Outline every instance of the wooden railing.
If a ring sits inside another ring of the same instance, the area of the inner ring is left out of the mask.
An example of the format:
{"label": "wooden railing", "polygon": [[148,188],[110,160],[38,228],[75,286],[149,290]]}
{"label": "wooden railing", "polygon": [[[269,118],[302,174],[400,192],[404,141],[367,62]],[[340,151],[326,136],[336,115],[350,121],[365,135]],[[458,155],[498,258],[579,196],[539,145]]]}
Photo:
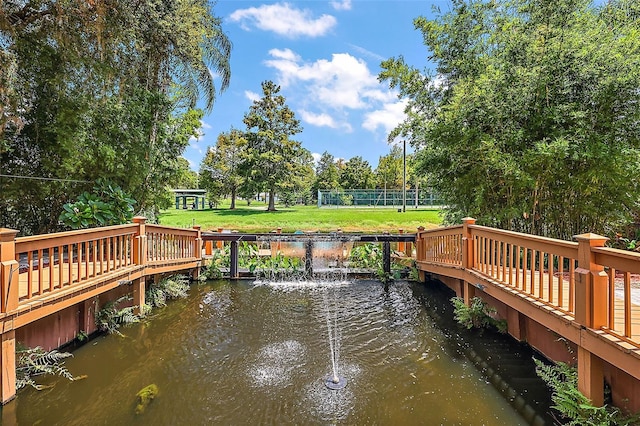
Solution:
{"label": "wooden railing", "polygon": [[2,299],[0,303],[0,313],[7,313],[35,300],[50,299],[74,289],[138,272],[144,276],[144,268],[175,264],[178,269],[180,263],[198,261],[201,257],[201,239],[199,226],[192,229],[175,228],[145,224],[145,218],[136,217],[133,224],[15,238],[17,231],[2,229],[0,281],[2,292]]}
{"label": "wooden railing", "polygon": [[[606,288],[608,304],[606,308],[607,313],[602,328],[607,332],[627,341],[635,346],[640,348],[640,253],[632,252],[604,247],[595,247],[591,250],[595,263],[603,266],[607,275]],[[631,278],[635,278],[633,284]]]}
{"label": "wooden railing", "polygon": [[417,251],[417,260],[432,263],[458,266],[462,266],[462,231],[463,227],[460,225],[444,228],[440,228],[435,232],[430,232],[420,231],[417,237]]}
{"label": "wooden railing", "polygon": [[42,296],[73,285],[78,285],[103,275],[134,266],[133,251],[134,240],[139,228],[136,224],[127,225],[16,238],[15,243],[15,255],[20,269],[16,275],[19,279],[18,299],[22,302],[38,296]]}
{"label": "wooden railing", "polygon": [[[470,224],[466,227],[468,234],[465,239],[465,227],[461,226],[422,231],[417,234],[418,254],[417,261],[429,264],[456,267],[466,267],[469,271],[512,289],[552,308],[576,320],[576,299],[580,300],[589,313],[588,325],[606,331],[640,348],[640,253],[604,247],[605,238],[592,235],[588,238],[576,237],[580,242],[564,241]],[[604,278],[604,282],[592,283],[589,289],[576,287],[576,271],[580,268],[589,272],[595,279]],[[579,245],[584,244],[587,254],[584,265],[579,265]],[[467,256],[463,256],[463,243],[467,239],[468,249]],[[592,289],[589,295],[575,293]],[[597,246],[590,245],[597,240]]]}
{"label": "wooden railing", "polygon": [[574,277],[578,253],[578,243],[547,238],[478,226],[470,226],[474,256],[471,260],[471,268],[481,274],[523,293],[570,315],[574,315],[575,288]]}
{"label": "wooden railing", "polygon": [[198,247],[198,233],[191,229],[185,229],[164,227],[155,225],[146,225],[147,253],[147,262],[163,262],[173,260],[178,260],[188,258],[199,258],[202,253],[197,253]]}
{"label": "wooden railing", "polygon": [[460,280],[466,303],[478,291],[484,291],[513,309],[524,311],[549,327],[564,323],[575,327],[555,326],[554,331],[578,346],[579,388],[596,402],[601,402],[602,393],[601,384],[602,368],[598,356],[623,370],[640,381],[640,253],[631,252],[604,247],[607,238],[592,234],[577,235],[574,241],[564,241],[475,225],[475,220],[466,218],[461,226],[419,231],[416,235],[417,263],[419,270]]}

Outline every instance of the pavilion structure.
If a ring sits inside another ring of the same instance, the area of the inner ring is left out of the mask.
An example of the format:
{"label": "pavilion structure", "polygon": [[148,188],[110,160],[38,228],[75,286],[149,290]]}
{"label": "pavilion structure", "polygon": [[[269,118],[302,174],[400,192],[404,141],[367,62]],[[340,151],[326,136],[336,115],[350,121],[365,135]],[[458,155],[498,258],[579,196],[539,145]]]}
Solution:
{"label": "pavilion structure", "polygon": [[175,203],[176,209],[186,209],[190,208],[194,209],[198,209],[199,207],[204,210],[205,206],[206,190],[204,189],[174,189],[173,191],[175,195]]}

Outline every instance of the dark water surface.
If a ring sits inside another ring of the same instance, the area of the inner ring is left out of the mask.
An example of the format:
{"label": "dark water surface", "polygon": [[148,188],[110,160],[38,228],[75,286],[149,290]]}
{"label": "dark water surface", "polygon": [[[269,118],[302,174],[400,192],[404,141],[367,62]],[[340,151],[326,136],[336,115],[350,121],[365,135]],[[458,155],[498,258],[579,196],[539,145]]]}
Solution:
{"label": "dark water surface", "polygon": [[[100,337],[77,349],[66,364],[73,375],[87,374],[87,379],[75,382],[56,379],[54,388],[38,392],[30,389],[21,392],[13,403],[19,425],[327,425],[517,425],[526,423],[501,395],[453,345],[447,331],[438,327],[427,313],[424,286],[400,281],[386,286],[376,281],[353,281],[264,284],[248,282],[218,281],[193,285],[189,299],[171,302],[168,307],[156,310],[145,323],[122,329],[126,337],[110,336]],[[337,329],[339,346],[338,373],[347,379],[347,387],[337,391],[327,389],[323,383],[332,370],[328,334],[328,326]],[[135,415],[136,392],[150,384],[157,384],[160,393],[142,414]]]}

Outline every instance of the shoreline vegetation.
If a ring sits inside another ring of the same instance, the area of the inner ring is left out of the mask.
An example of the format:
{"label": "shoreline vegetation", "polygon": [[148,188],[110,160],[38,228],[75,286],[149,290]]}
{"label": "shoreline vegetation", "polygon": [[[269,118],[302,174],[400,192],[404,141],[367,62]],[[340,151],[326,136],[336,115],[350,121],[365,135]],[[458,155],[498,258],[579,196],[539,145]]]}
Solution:
{"label": "shoreline vegetation", "polygon": [[344,207],[339,208],[308,206],[279,207],[275,212],[266,212],[266,204],[254,202],[249,206],[237,206],[235,210],[230,210],[228,201],[213,209],[198,210],[173,208],[160,212],[159,223],[166,226],[187,227],[199,225],[203,231],[215,231],[220,229],[251,233],[269,233],[280,227],[283,233],[292,233],[297,231],[310,232],[334,232],[339,229],[344,232],[367,233],[377,233],[384,232],[397,233],[401,228],[407,233],[414,233],[420,225],[428,229],[442,226],[442,215],[440,209],[426,209],[407,206],[406,212],[398,212],[398,208],[366,208]]}

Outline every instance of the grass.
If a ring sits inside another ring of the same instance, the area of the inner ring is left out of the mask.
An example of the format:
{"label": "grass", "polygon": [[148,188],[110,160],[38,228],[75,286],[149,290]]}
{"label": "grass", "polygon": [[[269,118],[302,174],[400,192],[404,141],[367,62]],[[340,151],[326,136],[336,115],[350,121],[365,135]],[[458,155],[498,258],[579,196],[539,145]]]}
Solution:
{"label": "grass", "polygon": [[234,210],[228,210],[228,204],[217,209],[195,210],[170,209],[162,212],[159,220],[162,225],[182,227],[190,227],[195,224],[201,226],[202,230],[216,230],[220,228],[252,233],[267,233],[280,227],[284,233],[303,231],[329,232],[340,229],[345,232],[381,232],[388,231],[394,233],[401,229],[408,233],[413,232],[420,226],[431,228],[438,226],[443,222],[439,210],[427,210],[408,207],[404,213],[392,208],[381,208],[371,209],[347,207],[343,208],[323,208],[319,209],[315,206],[295,206],[290,208],[280,207],[274,212],[267,212],[265,204],[253,202],[251,206],[240,205]]}

